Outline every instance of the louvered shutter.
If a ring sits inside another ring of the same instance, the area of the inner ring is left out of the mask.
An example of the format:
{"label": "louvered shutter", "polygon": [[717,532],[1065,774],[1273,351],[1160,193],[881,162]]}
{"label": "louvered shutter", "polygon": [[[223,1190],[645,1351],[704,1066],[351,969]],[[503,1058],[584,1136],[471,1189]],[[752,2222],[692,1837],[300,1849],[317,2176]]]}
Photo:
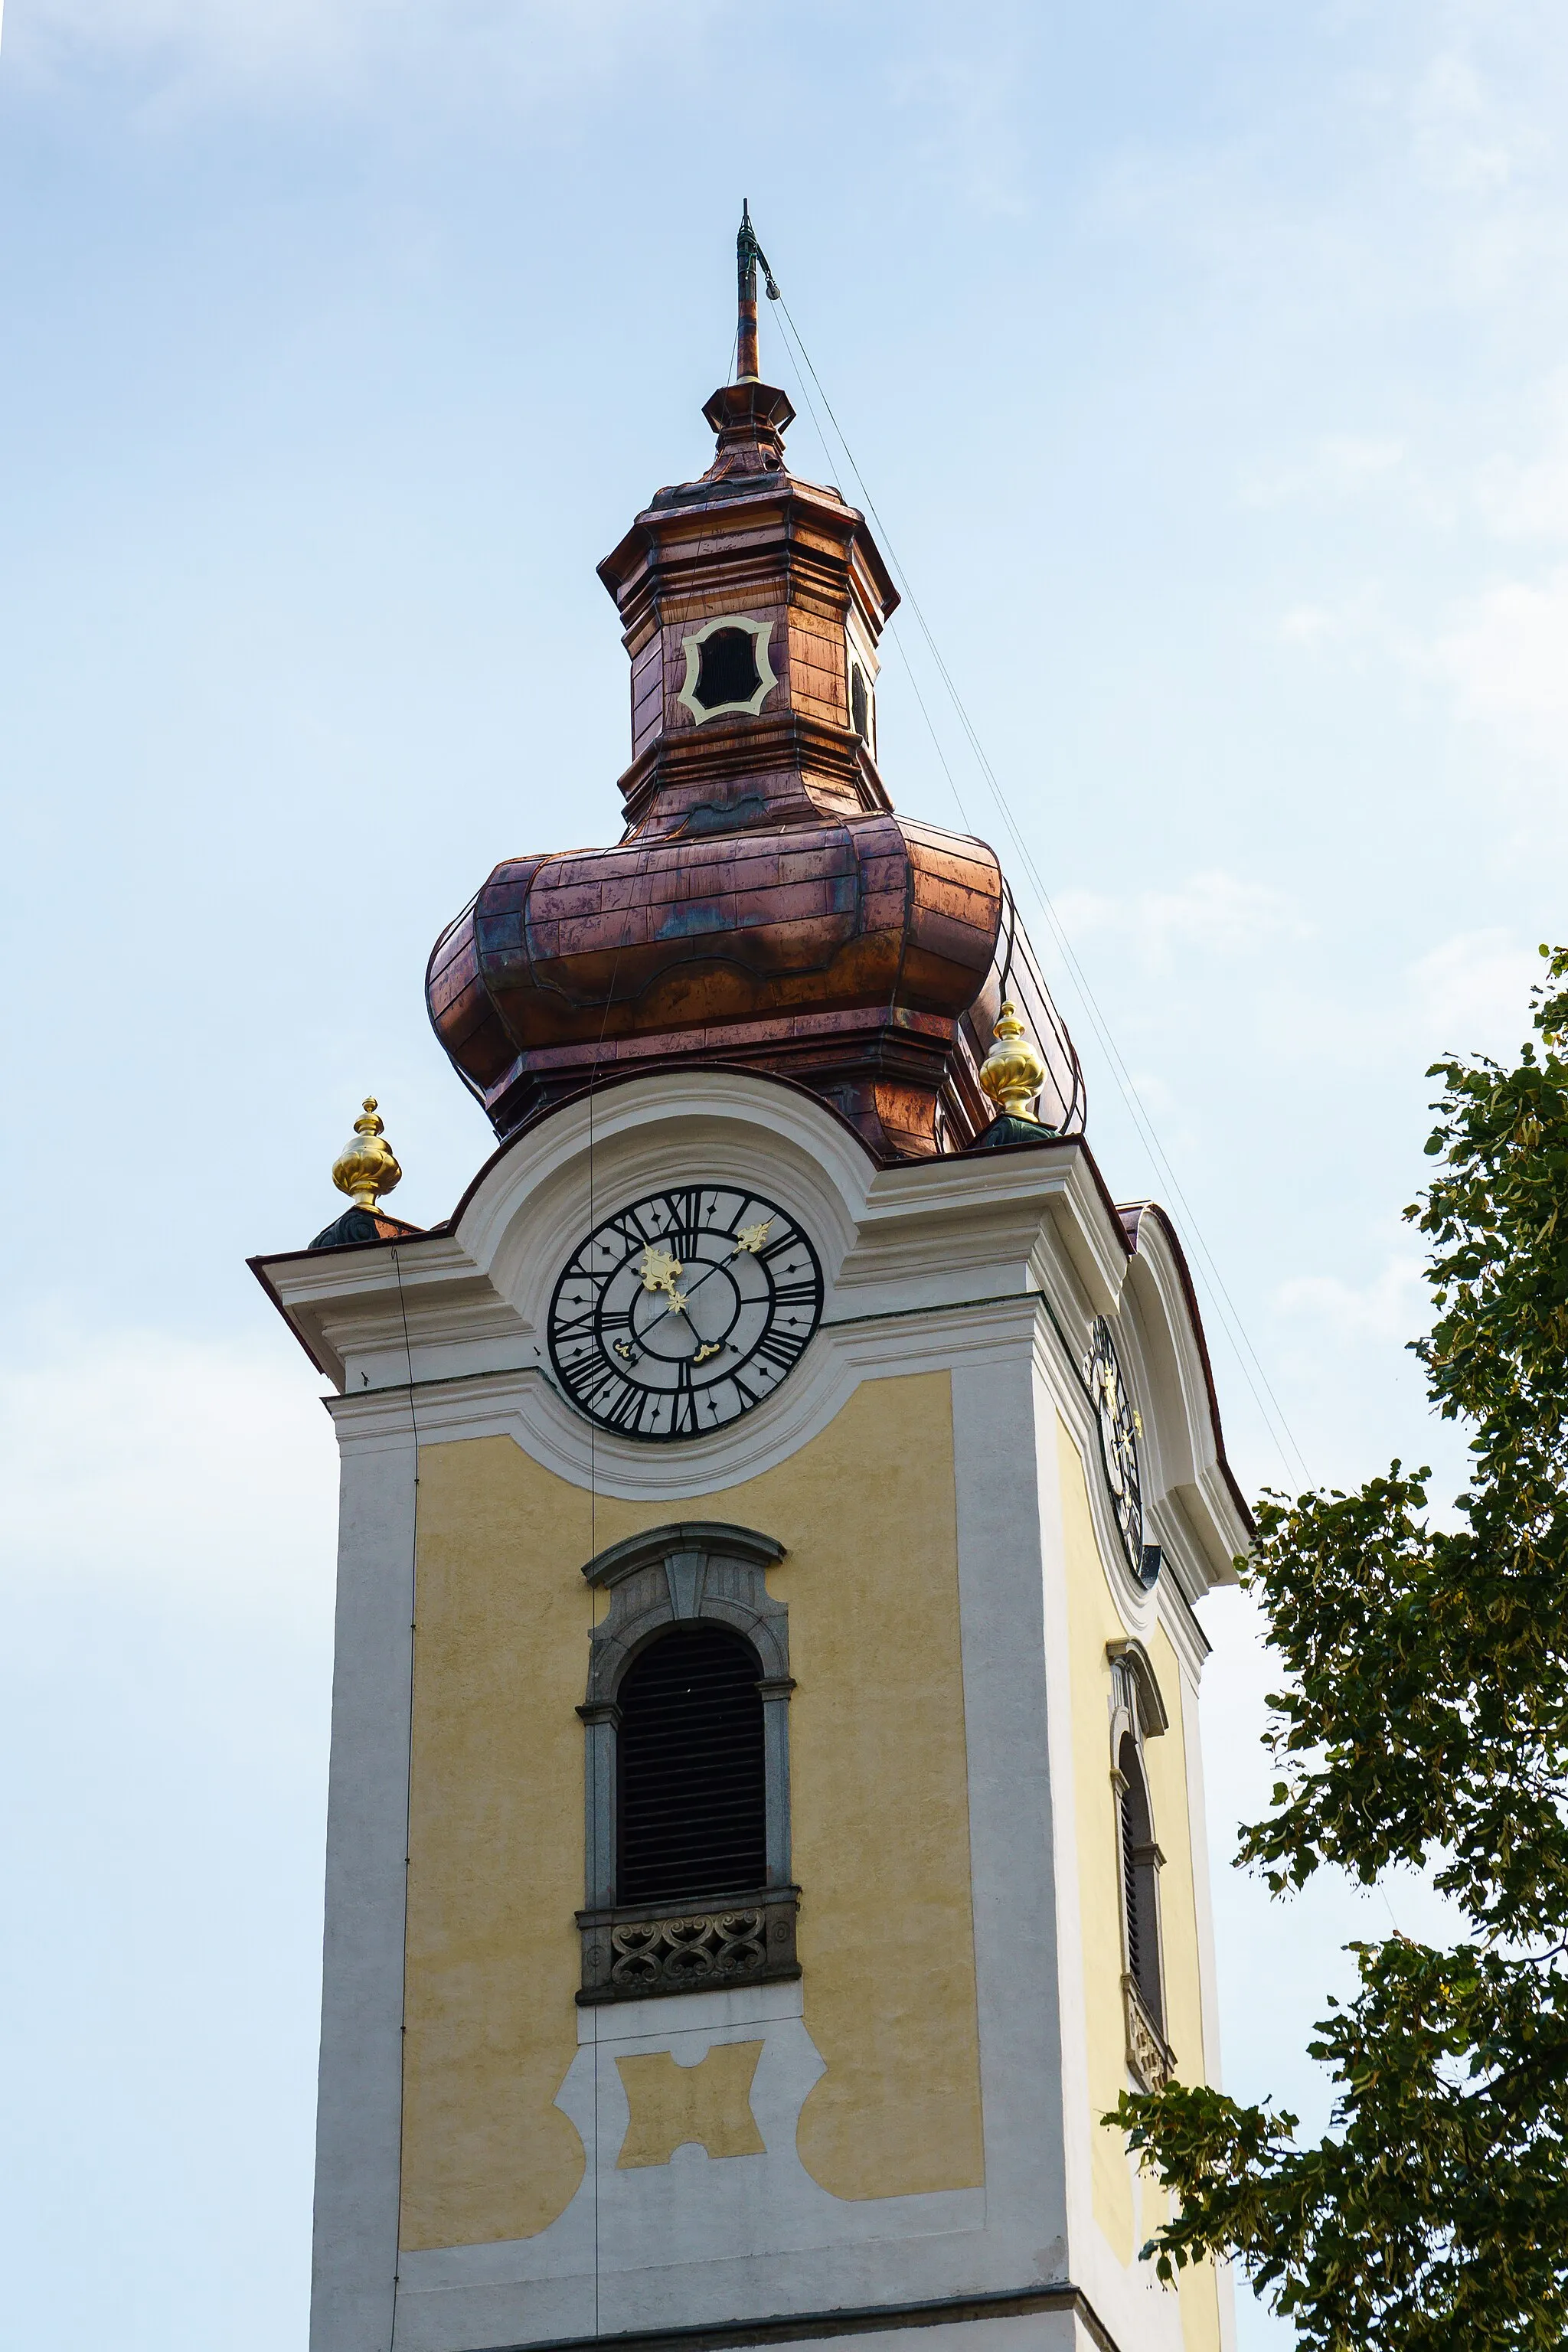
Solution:
{"label": "louvered shutter", "polygon": [[622,1904],[695,1902],[762,1889],[766,1880],[766,1835],[763,1705],[757,1687],[761,1666],[750,1644],[737,1635],[706,1623],[680,1627],[655,1640],[634,1662],[619,1685],[617,1901]]}

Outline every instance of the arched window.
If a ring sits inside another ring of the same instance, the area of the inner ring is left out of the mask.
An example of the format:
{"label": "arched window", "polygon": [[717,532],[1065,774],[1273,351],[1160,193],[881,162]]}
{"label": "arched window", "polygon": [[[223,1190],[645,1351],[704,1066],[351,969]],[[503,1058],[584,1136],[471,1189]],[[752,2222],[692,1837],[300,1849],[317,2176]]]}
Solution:
{"label": "arched window", "polygon": [[749,702],[756,694],[762,683],[756,658],[756,639],[752,630],[730,625],[717,629],[700,644],[695,697],[706,710]]}
{"label": "arched window", "polygon": [[851,723],[856,733],[862,740],[869,740],[869,721],[870,701],[864,670],[858,662],[851,665],[851,688],[850,699]]}
{"label": "arched window", "polygon": [[1163,2086],[1174,2070],[1174,2059],[1166,2039],[1158,1874],[1163,1859],[1156,1838],[1144,1759],[1144,1742],[1164,1733],[1169,1720],[1151,1662],[1142,1642],[1125,1638],[1108,1643],[1112,1684],[1111,1774],[1116,1807],[1114,1832],[1118,1854],[1123,1962],[1122,1984],[1127,2063],[1135,2081],[1151,2092]]}
{"label": "arched window", "polygon": [[636,1656],[618,1685],[616,1903],[688,1902],[760,1891],[766,1877],[766,1822],[763,1703],[758,1687],[763,1669],[752,1644],[723,1626],[700,1621],[660,1634]]}
{"label": "arched window", "polygon": [[1118,1765],[1121,1785],[1119,1794],[1123,1915],[1126,1966],[1152,2023],[1163,2031],[1163,2018],[1156,1869],[1158,1850],[1154,1842],[1145,1778],[1133,1738],[1124,1736]]}
{"label": "arched window", "polygon": [[585,1907],[576,1915],[584,1943],[581,2001],[590,2003],[796,1975],[795,1925],[799,1893],[790,1878],[787,1609],[766,1591],[766,1569],[784,1553],[774,1539],[722,1523],[686,1523],[652,1529],[595,1556],[583,1572],[609,1600],[608,1614],[592,1632],[585,1723]]}

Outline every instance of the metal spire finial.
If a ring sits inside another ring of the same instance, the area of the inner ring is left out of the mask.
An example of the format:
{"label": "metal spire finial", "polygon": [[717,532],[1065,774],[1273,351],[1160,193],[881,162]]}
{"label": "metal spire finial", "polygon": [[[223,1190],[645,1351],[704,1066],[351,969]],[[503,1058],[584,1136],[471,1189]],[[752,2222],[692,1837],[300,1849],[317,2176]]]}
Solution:
{"label": "metal spire finial", "polygon": [[749,201],[743,198],[742,219],[737,236],[738,325],[736,381],[743,383],[760,381],[760,367],[757,322],[757,271],[760,263],[769,300],[778,300],[781,295],[757,239],[749,214]]}
{"label": "metal spire finial", "polygon": [[751,222],[748,203],[743,199],[742,221],[737,237],[737,265],[739,323],[737,343],[737,381],[758,381],[760,373],[757,322],[756,270],[758,246]]}

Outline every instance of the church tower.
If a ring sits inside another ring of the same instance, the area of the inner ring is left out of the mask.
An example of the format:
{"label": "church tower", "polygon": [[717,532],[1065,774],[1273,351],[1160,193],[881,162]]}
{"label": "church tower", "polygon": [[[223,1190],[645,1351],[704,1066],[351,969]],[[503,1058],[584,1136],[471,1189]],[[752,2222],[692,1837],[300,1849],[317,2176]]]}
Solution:
{"label": "church tower", "polygon": [[616,846],[505,858],[435,945],[426,986],[436,1035],[493,1123],[498,1145],[446,1223],[421,1232],[381,1205],[400,1173],[373,1100],[333,1172],[353,1204],[310,1246],[254,1262],[267,1289],[331,1386],[342,1475],[311,2352],[515,2352],[516,2347],[789,2346],[854,2335],[984,2352],[1209,2352],[1230,2340],[1223,2282],[1203,2268],[1163,2290],[1136,2255],[1163,2209],[1100,2116],[1127,2085],[1213,2077],[1217,2048],[1196,1700],[1206,1644],[1193,1607],[1247,1542],[1186,1263],[1162,1209],[1116,1205],[1088,1147],[1079,1066],[988,846],[895,813],[877,757],[878,643],[898,595],[861,513],[785,464],[790,404],[757,365],[755,237],[741,232],[738,376],[706,404],[717,451],[700,479],[659,490],[600,567],[630,659],[631,749]]}

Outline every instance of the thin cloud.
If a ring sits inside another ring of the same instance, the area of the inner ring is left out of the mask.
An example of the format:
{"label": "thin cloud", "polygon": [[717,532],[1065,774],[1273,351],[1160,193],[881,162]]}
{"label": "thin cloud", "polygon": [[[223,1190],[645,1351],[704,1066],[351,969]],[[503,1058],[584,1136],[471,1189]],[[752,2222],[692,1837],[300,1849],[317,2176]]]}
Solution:
{"label": "thin cloud", "polygon": [[1405,1013],[1424,1049],[1436,1055],[1453,1052],[1464,1057],[1474,1054],[1511,1055],[1530,1031],[1530,992],[1541,977],[1542,963],[1533,949],[1501,929],[1492,928],[1460,933],[1415,961],[1407,971]]}
{"label": "thin cloud", "polygon": [[1146,890],[1119,898],[1074,889],[1058,894],[1055,904],[1066,929],[1075,941],[1099,935],[1112,935],[1153,965],[1163,965],[1177,953],[1240,959],[1310,935],[1310,929],[1283,893],[1270,887],[1214,868],[1196,874],[1173,890]]}
{"label": "thin cloud", "polygon": [[1246,504],[1264,509],[1297,504],[1341,504],[1363,497],[1370,487],[1384,485],[1407,469],[1408,452],[1404,440],[1373,435],[1337,434],[1321,436],[1304,457],[1294,462],[1249,471],[1242,479],[1241,495]]}
{"label": "thin cloud", "polygon": [[1459,716],[1493,727],[1514,748],[1532,757],[1568,760],[1568,567],[1560,567],[1540,582],[1510,581],[1493,586],[1470,602],[1432,647],[1432,661],[1451,685]]}
{"label": "thin cloud", "polygon": [[1281,1285],[1275,1297],[1278,1308],[1287,1316],[1309,1318],[1342,1341],[1402,1341],[1422,1331],[1430,1320],[1427,1295],[1419,1258],[1397,1255],[1366,1283],[1356,1285],[1332,1275],[1295,1277]]}
{"label": "thin cloud", "polygon": [[327,1608],[331,1583],[337,1453],[309,1368],[237,1343],[215,1345],[154,1331],[84,1332],[0,1373],[0,1551],[12,1580],[102,1585],[174,1595],[200,1609],[289,1618]]}
{"label": "thin cloud", "polygon": [[1466,194],[1504,189],[1517,182],[1537,164],[1548,147],[1543,128],[1501,97],[1497,79],[1481,72],[1472,53],[1453,46],[1430,58],[1411,97],[1410,118],[1416,158],[1426,178],[1438,187]]}
{"label": "thin cloud", "polygon": [[426,98],[462,91],[525,107],[607,71],[623,72],[650,49],[693,38],[702,22],[717,14],[717,0],[679,0],[656,16],[629,0],[35,0],[7,47],[12,68],[51,81],[114,69],[135,76],[157,110],[178,114],[215,104],[275,110],[356,103],[383,85],[416,75]]}

